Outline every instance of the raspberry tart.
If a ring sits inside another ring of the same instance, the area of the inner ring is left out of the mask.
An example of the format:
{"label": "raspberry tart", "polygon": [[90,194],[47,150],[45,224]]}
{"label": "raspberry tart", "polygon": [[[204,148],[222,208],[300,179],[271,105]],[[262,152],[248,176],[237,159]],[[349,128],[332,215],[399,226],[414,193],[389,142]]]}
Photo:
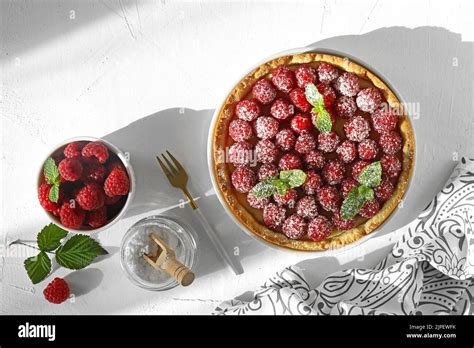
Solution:
{"label": "raspberry tart", "polygon": [[393,213],[407,189],[414,165],[414,133],[408,118],[397,96],[382,79],[365,67],[342,56],[319,53],[303,53],[275,58],[254,69],[235,86],[215,115],[210,134],[210,168],[219,197],[227,209],[248,232],[269,243],[290,249],[312,251],[339,247],[355,241],[372,232]]}

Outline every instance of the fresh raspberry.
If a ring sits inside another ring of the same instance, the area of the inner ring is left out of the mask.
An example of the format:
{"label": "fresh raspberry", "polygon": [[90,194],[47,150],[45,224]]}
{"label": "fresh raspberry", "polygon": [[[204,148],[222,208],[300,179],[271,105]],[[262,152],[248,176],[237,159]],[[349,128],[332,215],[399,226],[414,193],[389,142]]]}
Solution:
{"label": "fresh raspberry", "polygon": [[235,119],[230,123],[229,128],[229,134],[232,139],[237,142],[250,139],[252,135],[252,129],[251,125],[247,122],[240,119]]}
{"label": "fresh raspberry", "polygon": [[104,180],[107,173],[107,171],[105,167],[99,163],[97,162],[95,162],[85,163],[82,174],[81,179],[84,183],[92,183],[90,182],[102,183]]}
{"label": "fresh raspberry", "polygon": [[286,101],[286,100],[282,98],[278,98],[272,105],[270,111],[271,115],[275,118],[279,120],[284,120],[294,114],[294,106]]}
{"label": "fresh raspberry", "polygon": [[359,180],[359,176],[361,171],[367,166],[370,164],[369,162],[361,160],[360,160],[355,163],[354,164],[352,168],[352,177],[357,181]]}
{"label": "fresh raspberry", "polygon": [[296,138],[293,132],[289,129],[282,129],[282,130],[278,132],[275,138],[275,142],[278,147],[282,150],[284,151],[288,151],[292,149],[295,144],[296,140]]}
{"label": "fresh raspberry", "polygon": [[263,209],[266,205],[270,203],[270,198],[268,197],[257,198],[252,192],[249,192],[247,196],[247,201],[251,207],[258,209]]}
{"label": "fresh raspberry", "polygon": [[95,210],[101,208],[104,204],[105,196],[104,191],[101,186],[96,184],[92,183],[91,184],[87,184],[78,191],[76,198],[76,200],[81,207],[82,208],[87,211]]}
{"label": "fresh raspberry", "polygon": [[123,170],[116,168],[111,171],[111,172],[106,179],[104,183],[104,190],[106,195],[111,196],[124,195],[128,194],[130,187],[130,182],[127,173]]}
{"label": "fresh raspberry", "polygon": [[313,241],[320,241],[325,239],[331,234],[333,226],[329,220],[325,216],[320,215],[311,220],[308,226],[308,238]]}
{"label": "fresh raspberry", "polygon": [[294,86],[295,82],[295,79],[292,71],[285,66],[280,66],[273,70],[272,75],[272,82],[278,90],[285,93],[289,93]]}
{"label": "fresh raspberry", "polygon": [[332,81],[338,77],[339,75],[339,71],[333,66],[325,62],[321,62],[317,68],[319,79],[321,82],[328,83]]}
{"label": "fresh raspberry", "polygon": [[283,207],[272,203],[269,203],[264,207],[263,212],[263,220],[265,225],[269,227],[274,228],[281,226],[285,219],[286,211],[287,210]]}
{"label": "fresh raspberry", "polygon": [[303,132],[308,132],[311,128],[311,120],[307,115],[303,114],[297,114],[292,118],[290,126],[293,131],[298,134],[305,133]]}
{"label": "fresh raspberry", "polygon": [[44,183],[39,186],[38,191],[38,198],[41,205],[45,210],[51,212],[55,212],[58,208],[58,204],[53,202],[49,200],[49,194],[51,186],[45,183]]}
{"label": "fresh raspberry", "polygon": [[379,144],[381,148],[384,153],[389,155],[393,155],[402,149],[402,138],[397,132],[393,131],[391,132],[382,134],[379,140]]}
{"label": "fresh raspberry", "polygon": [[334,103],[337,97],[332,87],[328,86],[330,85],[326,83],[321,83],[316,86],[319,92],[323,97],[324,104],[327,109],[329,109]]}
{"label": "fresh raspberry", "polygon": [[277,133],[279,128],[279,123],[275,118],[268,116],[262,116],[258,117],[254,124],[255,130],[257,137],[258,137],[262,139],[270,139],[274,137]]}
{"label": "fresh raspberry", "polygon": [[65,148],[63,152],[66,158],[77,158],[81,157],[81,152],[86,143],[83,142],[72,142],[74,143],[69,143]]}
{"label": "fresh raspberry", "polygon": [[245,141],[240,141],[242,142],[238,142],[231,145],[228,151],[228,158],[230,162],[236,166],[245,165],[247,165],[250,161],[250,152],[252,148],[250,144],[251,143],[249,143]]}
{"label": "fresh raspberry", "polygon": [[231,176],[231,180],[233,185],[238,192],[245,193],[249,192],[253,187],[256,183],[256,177],[254,172],[250,168],[246,167],[237,167],[234,171]]}
{"label": "fresh raspberry", "polygon": [[295,150],[300,153],[303,154],[309,153],[311,151],[316,147],[316,141],[313,135],[308,133],[302,133],[297,139],[295,145]]}
{"label": "fresh raspberry", "polygon": [[363,207],[359,210],[359,215],[365,218],[370,218],[374,216],[378,213],[380,209],[380,205],[378,201],[375,199],[373,200],[365,203]]}
{"label": "fresh raspberry", "polygon": [[357,155],[357,151],[356,147],[354,143],[348,140],[345,140],[342,144],[337,147],[336,152],[337,155],[340,160],[344,163],[350,163],[356,159]]}
{"label": "fresh raspberry", "polygon": [[370,126],[367,120],[360,116],[356,116],[347,121],[344,125],[344,130],[346,135],[349,140],[356,142],[360,142],[368,137],[370,132]]}
{"label": "fresh raspberry", "polygon": [[302,165],[301,160],[298,156],[292,153],[286,153],[286,154],[282,156],[279,162],[279,168],[282,170],[301,169]]}
{"label": "fresh raspberry", "polygon": [[66,228],[73,228],[75,229],[80,228],[85,218],[86,212],[77,204],[72,204],[66,201],[61,207],[59,211],[59,215],[60,221]]}
{"label": "fresh raspberry", "polygon": [[306,173],[306,175],[307,175],[305,183],[303,184],[303,188],[304,192],[308,195],[314,195],[317,191],[321,185],[322,180],[320,176],[315,172],[311,170]]}
{"label": "fresh raspberry", "polygon": [[344,177],[345,169],[343,165],[337,160],[331,160],[324,166],[322,174],[325,180],[329,185],[335,185],[341,182]]}
{"label": "fresh raspberry", "polygon": [[398,121],[398,117],[392,108],[387,107],[383,107],[374,111],[374,112],[371,116],[373,127],[377,132],[382,134],[384,133],[388,133],[396,128]]}
{"label": "fresh raspberry", "polygon": [[325,158],[322,153],[316,150],[313,150],[311,151],[305,155],[305,162],[308,169],[313,169],[318,170],[322,169],[325,163]]}
{"label": "fresh raspberry", "polygon": [[343,198],[346,198],[351,190],[355,187],[359,186],[359,183],[355,180],[352,178],[348,177],[343,180],[341,184],[341,191]]}
{"label": "fresh raspberry", "polygon": [[254,100],[243,100],[239,102],[238,102],[235,109],[235,113],[238,118],[242,120],[250,122],[256,119],[260,114],[260,107],[258,103]]}
{"label": "fresh raspberry", "polygon": [[275,98],[277,93],[271,82],[265,79],[261,79],[255,83],[252,89],[252,93],[255,99],[261,103],[265,105],[271,103]]}
{"label": "fresh raspberry", "polygon": [[86,216],[85,223],[86,224],[94,228],[98,228],[104,226],[107,222],[107,209],[104,205],[102,207],[96,210],[89,211]]}
{"label": "fresh raspberry", "polygon": [[300,110],[303,112],[308,112],[311,108],[311,104],[307,101],[304,90],[303,90],[299,88],[294,88],[289,94],[290,99],[295,106]]}
{"label": "fresh raspberry", "polygon": [[382,171],[387,177],[392,179],[397,178],[400,173],[402,169],[402,164],[400,160],[396,157],[391,155],[383,155],[380,161],[381,161]]}
{"label": "fresh raspberry", "polygon": [[359,157],[363,160],[370,160],[374,159],[377,155],[379,150],[376,142],[372,139],[365,139],[358,144],[358,149]]}
{"label": "fresh raspberry", "polygon": [[340,141],[339,137],[335,132],[331,131],[332,132],[324,133],[320,133],[318,136],[318,149],[321,151],[328,153],[335,151]]}
{"label": "fresh raspberry", "polygon": [[354,117],[357,108],[355,100],[351,97],[345,96],[341,96],[336,100],[335,107],[336,112],[340,117],[345,118],[349,118]]}
{"label": "fresh raspberry", "polygon": [[275,162],[279,153],[279,152],[276,146],[271,140],[267,139],[263,139],[258,142],[255,147],[255,154],[258,162],[265,163],[270,163]]}
{"label": "fresh raspberry", "polygon": [[295,205],[297,197],[297,193],[295,189],[287,189],[285,195],[281,195],[277,193],[276,192],[273,196],[274,201],[280,206],[285,205],[289,207],[289,208],[293,208]]}
{"label": "fresh raspberry", "polygon": [[295,70],[295,75],[297,83],[297,84],[300,88],[304,89],[308,83],[316,84],[317,80],[316,69],[308,65],[302,65]]}
{"label": "fresh raspberry", "polygon": [[56,277],[53,281],[50,282],[44,290],[43,293],[44,296],[47,301],[54,304],[58,304],[62,303],[68,299],[70,292],[69,287],[67,283],[64,279]]}
{"label": "fresh raspberry", "polygon": [[351,219],[343,220],[340,214],[340,210],[337,210],[332,217],[332,221],[334,226],[340,230],[348,230],[354,227],[356,223],[354,219]]}
{"label": "fresh raspberry", "polygon": [[313,196],[306,196],[297,201],[296,210],[297,214],[303,218],[310,219],[315,218],[318,214],[318,210],[316,202]]}
{"label": "fresh raspberry", "polygon": [[98,159],[100,163],[104,163],[108,160],[109,156],[108,147],[107,149],[106,145],[99,141],[96,141],[86,144],[82,150],[82,156],[86,158],[89,158],[94,157]]}
{"label": "fresh raspberry", "polygon": [[[334,84],[334,88],[341,94],[344,96],[351,97],[356,96],[359,91],[359,80],[357,76],[351,73],[346,72],[337,78],[337,79]],[[353,100],[352,97],[351,100]]]}
{"label": "fresh raspberry", "polygon": [[339,206],[340,202],[340,197],[338,191],[335,187],[331,186],[322,186],[317,192],[317,198],[319,203],[324,210],[333,212],[337,210]]}
{"label": "fresh raspberry", "polygon": [[374,189],[375,194],[378,199],[383,202],[387,200],[392,196],[394,191],[394,187],[392,183],[387,179],[383,179],[380,185]]}
{"label": "fresh raspberry", "polygon": [[78,180],[81,176],[83,171],[83,167],[80,161],[76,158],[65,158],[60,162],[58,167],[60,175],[64,180],[69,181],[74,181]]}
{"label": "fresh raspberry", "polygon": [[359,109],[365,112],[372,112],[376,110],[381,104],[383,100],[381,94],[378,89],[370,87],[359,91],[356,99],[356,103]]}
{"label": "fresh raspberry", "polygon": [[113,205],[117,203],[122,197],[123,196],[114,196],[112,197],[105,195],[105,199],[104,201],[105,205]]}
{"label": "fresh raspberry", "polygon": [[278,176],[279,172],[278,169],[275,164],[264,164],[259,168],[258,173],[258,177],[259,181],[262,181],[270,177],[273,177]]}
{"label": "fresh raspberry", "polygon": [[305,220],[296,214],[293,214],[285,220],[282,227],[282,231],[288,238],[293,239],[298,239],[302,238],[306,233],[307,225],[308,224],[304,221]]}

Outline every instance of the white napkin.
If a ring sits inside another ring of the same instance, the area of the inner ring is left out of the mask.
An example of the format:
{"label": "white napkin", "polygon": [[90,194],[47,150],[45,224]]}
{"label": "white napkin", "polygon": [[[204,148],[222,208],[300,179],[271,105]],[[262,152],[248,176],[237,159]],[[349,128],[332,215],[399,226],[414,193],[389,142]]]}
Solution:
{"label": "white napkin", "polygon": [[444,188],[436,196],[429,205],[414,221],[394,232],[400,234],[401,238],[394,246],[390,254],[373,269],[350,269],[337,272],[329,276],[315,289],[310,288],[301,270],[297,267],[291,266],[276,274],[255,292],[251,301],[244,301],[236,299],[223,302],[215,310],[214,314],[318,314],[367,315],[390,314],[402,315],[470,314],[474,293],[474,192],[474,159],[462,158]]}

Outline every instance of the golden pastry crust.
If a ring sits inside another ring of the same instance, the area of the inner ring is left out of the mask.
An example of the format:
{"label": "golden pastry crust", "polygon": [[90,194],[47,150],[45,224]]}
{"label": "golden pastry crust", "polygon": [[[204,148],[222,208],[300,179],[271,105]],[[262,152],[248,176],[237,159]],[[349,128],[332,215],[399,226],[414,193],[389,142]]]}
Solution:
{"label": "golden pastry crust", "polygon": [[[221,107],[214,126],[212,137],[212,165],[217,187],[228,208],[238,220],[242,224],[252,233],[267,242],[286,248],[307,251],[325,250],[340,247],[353,242],[372,232],[378,227],[383,224],[398,206],[406,191],[413,171],[415,147],[413,128],[398,98],[382,80],[368,69],[343,57],[322,53],[302,53],[275,58],[261,65],[252,71],[239,82],[230,93]],[[334,229],[330,236],[324,240],[316,242],[309,240],[293,240],[286,237],[283,233],[272,231],[258,221],[238,200],[233,189],[230,178],[231,172],[224,155],[226,150],[228,125],[233,116],[235,104],[247,95],[255,82],[261,78],[271,73],[273,69],[281,65],[296,65],[314,62],[326,62],[340,68],[342,70],[353,73],[365,80],[369,81],[382,92],[388,104],[392,107],[402,111],[399,126],[404,141],[402,162],[403,168],[393,194],[376,215],[359,225],[351,229],[343,231]]]}

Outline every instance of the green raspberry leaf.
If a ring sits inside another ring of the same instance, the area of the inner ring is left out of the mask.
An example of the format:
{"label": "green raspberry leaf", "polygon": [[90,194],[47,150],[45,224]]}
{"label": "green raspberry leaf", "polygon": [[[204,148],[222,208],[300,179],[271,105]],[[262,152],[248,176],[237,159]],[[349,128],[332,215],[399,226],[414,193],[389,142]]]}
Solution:
{"label": "green raspberry leaf", "polygon": [[68,232],[53,223],[51,223],[43,228],[37,235],[37,243],[39,248],[43,251],[52,251],[60,246],[60,241],[67,236]]}
{"label": "green raspberry leaf", "polygon": [[381,163],[380,161],[376,161],[363,168],[359,176],[359,182],[364,185],[368,187],[374,188],[380,185],[382,177],[382,168]]}
{"label": "green raspberry leaf", "polygon": [[54,185],[50,187],[49,196],[49,200],[52,202],[57,203],[59,199],[59,186],[58,184],[54,184]]}
{"label": "green raspberry leaf", "polygon": [[330,115],[328,111],[323,107],[322,107],[317,110],[316,125],[315,125],[318,130],[322,133],[328,133],[331,131],[332,127],[332,123]]}
{"label": "green raspberry leaf", "polygon": [[281,171],[280,174],[280,179],[285,181],[288,185],[289,188],[295,188],[300,186],[304,184],[306,180],[306,176],[305,172],[299,169],[292,169],[294,170],[289,170]]}
{"label": "green raspberry leaf", "polygon": [[310,83],[306,85],[305,90],[305,95],[308,102],[312,105],[316,107],[323,99],[323,97],[319,92],[317,88],[314,84]]}
{"label": "green raspberry leaf", "polygon": [[27,273],[29,277],[33,284],[37,284],[47,277],[51,270],[51,261],[48,256],[43,250],[38,255],[33,257],[27,258],[24,262],[24,266]]}
{"label": "green raspberry leaf", "polygon": [[58,168],[53,158],[49,157],[45,162],[43,168],[44,175],[48,183],[52,185],[58,184],[59,185],[60,176]]}
{"label": "green raspberry leaf", "polygon": [[69,269],[75,269],[73,270],[81,269],[89,265],[97,256],[107,254],[107,252],[97,241],[86,235],[81,235],[79,234],[74,236],[63,245],[58,248],[56,252],[56,261],[62,266]]}

